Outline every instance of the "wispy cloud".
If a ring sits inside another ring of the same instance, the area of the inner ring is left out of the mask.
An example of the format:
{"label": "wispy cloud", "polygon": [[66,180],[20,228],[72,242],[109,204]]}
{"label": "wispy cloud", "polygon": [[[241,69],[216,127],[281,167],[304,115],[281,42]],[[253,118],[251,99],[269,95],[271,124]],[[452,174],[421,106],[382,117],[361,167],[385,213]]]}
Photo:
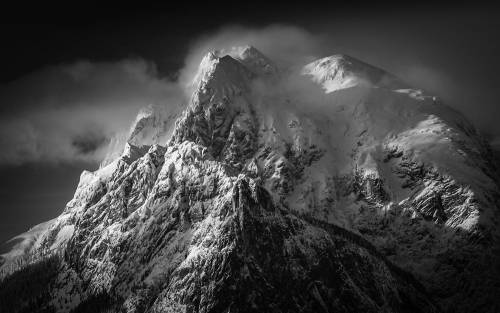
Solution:
{"label": "wispy cloud", "polygon": [[[139,109],[151,103],[162,105],[177,105],[187,97],[184,89],[188,82],[192,80],[203,55],[211,50],[229,49],[234,46],[253,45],[281,67],[287,67],[292,74],[301,66],[317,58],[340,52],[336,48],[348,46],[349,41],[361,40],[361,35],[355,32],[351,34],[339,33],[316,35],[298,27],[286,25],[273,25],[262,28],[248,28],[237,26],[229,26],[194,39],[185,58],[185,65],[179,72],[178,79],[174,80],[162,77],[153,62],[140,59],[131,59],[100,63],[85,61],[48,67],[11,83],[0,87],[0,164],[16,164],[28,162],[45,162],[100,161],[105,153],[107,141],[117,132],[126,131]],[[456,79],[425,65],[409,63],[407,55],[394,69],[403,80],[418,88],[423,88],[443,96],[447,104],[464,112],[479,125],[488,119],[472,105],[460,99],[460,93],[471,94],[457,88]],[[283,92],[295,94],[306,102],[316,101],[310,98],[313,93],[308,91],[317,87],[301,78],[290,75],[272,90],[266,90],[264,85],[255,84],[256,91],[262,94]],[[380,53],[370,59],[369,51],[361,49],[359,53],[366,60],[381,58]],[[398,64],[391,52],[391,64]]]}
{"label": "wispy cloud", "polygon": [[0,100],[2,104],[0,122],[0,164],[16,164],[29,162],[100,161],[105,151],[106,143],[113,134],[127,129],[139,109],[151,103],[166,105],[176,104],[183,99],[177,83],[160,77],[154,64],[141,59],[132,59],[106,63],[95,63],[84,61],[68,65],[53,66],[39,71],[3,87]]}

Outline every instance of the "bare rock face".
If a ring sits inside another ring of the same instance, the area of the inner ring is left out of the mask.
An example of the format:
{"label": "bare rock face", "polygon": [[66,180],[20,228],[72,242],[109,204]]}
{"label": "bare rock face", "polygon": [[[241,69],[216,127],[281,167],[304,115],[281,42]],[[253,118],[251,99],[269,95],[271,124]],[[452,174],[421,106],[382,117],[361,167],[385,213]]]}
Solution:
{"label": "bare rock face", "polygon": [[34,260],[53,255],[62,255],[57,277],[50,283],[50,295],[42,306],[61,312],[86,309],[98,303],[103,310],[136,312],[495,312],[499,309],[500,275],[498,236],[498,175],[486,143],[461,115],[420,91],[407,88],[393,76],[347,56],[333,56],[306,65],[302,77],[313,83],[300,85],[253,47],[245,47],[206,54],[194,79],[195,91],[183,111],[149,108],[139,114],[118,157],[111,157],[95,172],[83,172],[75,195],[58,218],[50,222],[29,249]]}

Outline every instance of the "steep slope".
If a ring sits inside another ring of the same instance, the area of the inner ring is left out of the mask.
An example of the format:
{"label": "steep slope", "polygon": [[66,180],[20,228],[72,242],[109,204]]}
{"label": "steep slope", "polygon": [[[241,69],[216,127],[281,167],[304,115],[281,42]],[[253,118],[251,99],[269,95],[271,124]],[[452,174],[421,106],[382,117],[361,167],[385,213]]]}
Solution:
{"label": "steep slope", "polygon": [[305,66],[303,70],[303,74],[310,75],[314,81],[323,87],[327,93],[355,86],[371,86],[393,89],[399,89],[408,88],[406,85],[393,75],[373,66],[346,55],[338,54],[315,61]]}
{"label": "steep slope", "polygon": [[54,219],[34,226],[26,232],[16,236],[5,243],[1,247],[1,252],[5,252],[0,255],[0,265],[3,272],[9,272],[16,269],[18,267],[23,263],[32,261],[28,259],[25,259],[28,251],[30,251],[40,238],[47,230],[54,221]]}
{"label": "steep slope", "polygon": [[100,165],[101,168],[111,163],[118,158],[126,156],[131,160],[135,160],[140,156],[144,155],[150,145],[157,144],[166,145],[173,130],[176,120],[184,108],[182,104],[174,104],[167,106],[163,106],[151,104],[140,110],[130,128],[128,133],[118,133],[112,138],[109,144],[107,153]]}
{"label": "steep slope", "polygon": [[302,72],[318,86],[279,70],[255,48],[245,47],[210,53],[203,58],[193,83],[196,87],[189,104],[182,113],[156,114],[152,108],[140,113],[118,157],[110,157],[99,170],[82,174],[75,196],[29,252],[37,256],[64,251],[64,264],[52,289],[51,305],[63,313],[96,296],[105,293],[114,304],[130,312],[436,312],[440,307],[449,312],[496,311],[499,291],[497,175],[488,147],[461,115],[420,91],[410,89],[391,75],[347,56],[329,57],[307,65]]}

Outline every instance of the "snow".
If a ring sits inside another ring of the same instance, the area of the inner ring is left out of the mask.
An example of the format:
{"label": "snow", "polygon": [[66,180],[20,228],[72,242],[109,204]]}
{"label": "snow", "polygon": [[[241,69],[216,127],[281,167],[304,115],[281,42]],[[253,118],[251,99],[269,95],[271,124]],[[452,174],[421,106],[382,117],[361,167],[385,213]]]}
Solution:
{"label": "snow", "polygon": [[[381,179],[392,200],[399,203],[411,196],[410,191],[402,187],[404,181],[393,170],[399,163],[393,160],[384,162],[386,149],[399,149],[416,162],[431,165],[438,171],[451,177],[459,183],[468,184],[475,190],[482,188],[492,189],[492,180],[467,163],[468,155],[455,147],[454,142],[463,138],[453,125],[457,118],[437,103],[436,98],[416,89],[407,88],[396,78],[382,70],[345,55],[335,55],[318,60],[305,66],[302,73],[323,87],[327,95],[321,98],[322,105],[297,102],[290,104],[285,102],[282,94],[265,95],[256,102],[252,97],[238,96],[249,88],[250,71],[257,75],[274,74],[278,71],[270,60],[253,47],[244,46],[210,52],[203,57],[193,83],[197,88],[193,95],[191,108],[184,112],[184,116],[197,105],[228,101],[234,112],[249,112],[249,106],[260,120],[258,146],[272,148],[266,158],[255,157],[247,161],[247,168],[258,174],[269,172],[264,184],[270,190],[283,179],[284,169],[290,165],[285,155],[288,149],[296,156],[307,156],[313,146],[322,155],[317,160],[304,167],[301,178],[293,182],[293,192],[286,195],[285,203],[296,211],[306,211],[320,203],[328,206],[334,190],[344,188],[338,183],[332,183],[333,178],[351,174],[355,168],[366,178]],[[80,201],[69,206],[81,207],[89,196],[107,184],[122,165],[120,158],[130,164],[142,158],[151,144],[165,145],[171,137],[175,126],[174,122],[180,114],[181,106],[169,111],[164,106],[150,105],[140,110],[129,132],[128,138],[121,148],[121,155],[95,172],[83,172],[75,197]],[[179,166],[180,159],[193,161],[203,159],[208,152],[191,143],[180,143],[167,151],[164,165],[158,177],[167,177],[172,170],[199,176],[199,170],[190,166]],[[348,225],[345,213],[351,206],[349,199],[340,199],[335,195],[335,209],[326,214],[328,220]],[[236,118],[233,125],[248,132],[252,129]],[[145,171],[147,167],[141,166],[137,170]]]}
{"label": "snow", "polygon": [[[442,241],[414,242],[410,240],[415,227],[429,228],[434,237],[447,236],[446,229],[472,231],[486,216],[493,226],[497,214],[488,196],[498,194],[496,183],[480,169],[486,165],[481,155],[481,142],[469,128],[461,116],[421,90],[408,88],[392,75],[348,56],[336,54],[304,66],[303,74],[321,86],[317,88],[319,94],[309,98],[296,97],[287,91],[256,95],[252,79],[272,75],[279,72],[272,62],[254,48],[246,46],[210,52],[203,58],[193,83],[195,88],[189,106],[172,109],[151,105],[140,111],[124,141],[116,140],[111,149],[120,149],[96,171],[82,173],[75,196],[58,219],[22,238],[32,242],[42,238],[55,238],[47,242],[52,250],[62,249],[75,232],[86,231],[84,238],[79,238],[81,246],[82,276],[95,288],[115,288],[125,293],[140,279],[151,285],[177,270],[186,270],[219,251],[215,246],[231,208],[234,187],[242,180],[249,182],[253,198],[258,184],[270,193],[276,207],[347,228],[354,232],[364,227],[372,230],[389,220],[388,216],[396,216],[388,227],[409,242],[412,251],[428,243],[428,253],[439,253],[448,248]],[[327,234],[315,227],[306,226],[300,233],[286,241],[284,249],[298,249],[314,262],[316,251],[311,247],[330,244]],[[437,190],[448,205],[444,224],[421,222],[419,207],[427,205],[435,196]],[[437,177],[417,177],[416,187],[405,186],[407,177],[400,172],[405,166],[424,167]],[[353,185],[367,190],[375,180],[389,198],[375,198],[370,204]],[[228,163],[229,148],[234,147],[250,151]],[[382,246],[390,246],[398,237],[371,237]],[[422,249],[418,266],[429,266],[428,257]],[[222,142],[222,151],[219,156],[212,150],[214,142]],[[20,245],[12,254],[21,255],[30,244]],[[131,282],[114,281],[118,275],[130,275]],[[122,255],[118,248],[130,244],[131,250]],[[118,270],[115,260],[118,256],[123,263]],[[359,250],[357,254],[368,255],[369,251]],[[408,257],[403,253],[397,256],[402,260]],[[400,154],[388,157],[391,150]]]}
{"label": "snow", "polygon": [[227,51],[221,50],[218,55],[229,55],[235,59],[243,63],[246,68],[250,69],[254,73],[258,75],[276,75],[279,71],[276,65],[269,59],[258,50],[251,46],[247,45],[248,46],[243,46],[233,47]]}
{"label": "snow", "polygon": [[329,93],[339,90],[357,86],[362,87],[367,87],[378,86],[394,88],[403,86],[404,84],[391,75],[379,69],[349,56],[338,54],[315,61],[307,65],[303,69],[303,74],[311,76],[312,80],[322,85],[326,92]]}
{"label": "snow", "polygon": [[0,266],[0,272],[4,269],[8,268],[14,262],[19,258],[24,256],[30,252],[32,248],[36,245],[40,238],[54,222],[57,219],[53,219],[34,226],[26,232],[16,236],[3,244],[8,245],[11,243],[15,243],[13,247],[9,251],[5,253],[0,255],[0,257],[4,262]]}
{"label": "snow", "polygon": [[62,227],[62,228],[58,233],[56,238],[54,242],[51,247],[52,250],[56,250],[61,247],[71,238],[74,232],[75,225],[66,225]]}
{"label": "snow", "polygon": [[201,89],[203,88],[203,84],[206,84],[212,74],[215,70],[216,66],[219,62],[219,58],[216,51],[210,51],[203,57],[196,73],[192,82],[192,85]]}
{"label": "snow", "polygon": [[123,132],[115,134],[111,139],[107,149],[106,155],[100,165],[101,168],[111,163],[121,157],[129,160],[138,158],[136,154],[135,156],[130,155],[138,151],[147,151],[148,147],[155,144],[166,145],[172,135],[175,126],[175,122],[185,107],[184,103],[170,103],[165,105],[150,104],[139,110],[137,115],[128,132]]}

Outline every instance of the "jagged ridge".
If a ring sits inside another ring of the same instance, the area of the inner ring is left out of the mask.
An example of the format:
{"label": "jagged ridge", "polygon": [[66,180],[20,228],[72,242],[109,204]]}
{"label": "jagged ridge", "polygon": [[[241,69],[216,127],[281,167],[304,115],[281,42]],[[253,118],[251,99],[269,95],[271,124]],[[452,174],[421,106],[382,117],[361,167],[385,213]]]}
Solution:
{"label": "jagged ridge", "polygon": [[[498,271],[498,223],[496,170],[489,161],[488,148],[463,117],[422,92],[404,88],[391,76],[349,57],[323,59],[306,66],[305,73],[324,86],[328,94],[316,103],[293,94],[271,93],[255,96],[256,81],[278,89],[282,75],[270,61],[254,48],[248,47],[209,54],[203,59],[194,82],[196,87],[190,103],[174,124],[168,119],[166,132],[161,119],[142,114],[129,134],[138,141],[129,141],[124,154],[94,173],[84,172],[74,198],[31,250],[35,254],[65,251],[65,266],[53,288],[53,305],[63,312],[92,294],[109,293],[116,303],[131,312],[163,312],[280,311],[315,312],[319,311],[428,312],[439,311],[436,301],[448,311],[494,311],[499,277],[486,271]],[[165,134],[166,147],[158,145],[158,134]],[[61,299],[70,299],[71,306],[65,308]],[[468,282],[464,287],[457,280]]]}

